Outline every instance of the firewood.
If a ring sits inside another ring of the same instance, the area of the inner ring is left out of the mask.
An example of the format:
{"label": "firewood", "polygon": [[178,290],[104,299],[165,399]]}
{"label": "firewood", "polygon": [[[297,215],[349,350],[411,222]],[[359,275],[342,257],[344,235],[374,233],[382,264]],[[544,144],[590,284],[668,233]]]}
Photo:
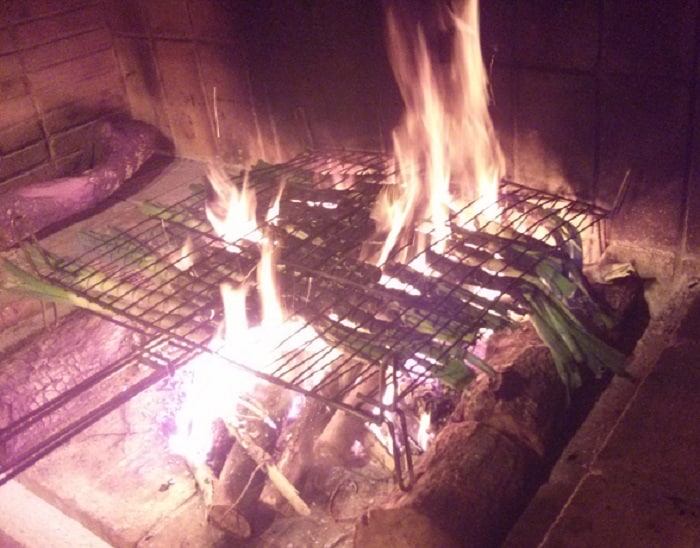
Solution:
{"label": "firewood", "polygon": [[[323,466],[347,465],[358,460],[352,451],[354,443],[364,439],[367,428],[363,419],[356,415],[351,414],[343,410],[337,410],[320,435],[316,440],[314,446],[315,464]],[[369,376],[360,382],[348,393],[343,402],[350,406],[354,406],[362,402],[362,396],[375,392],[378,381],[377,376]]]}
{"label": "firewood", "polygon": [[156,128],[142,122],[122,120],[105,122],[97,128],[95,148],[105,150],[105,157],[98,165],[78,176],[65,177],[37,183],[0,194],[0,249],[8,249],[27,237],[78,214],[94,207],[114,193],[124,182],[130,178],[155,151],[158,135]]}
{"label": "firewood", "polygon": [[[207,519],[218,528],[238,538],[248,538],[252,533],[249,520],[264,484],[264,474],[258,452],[274,447],[276,436],[275,430],[261,420],[250,420],[244,425],[229,425],[229,429],[236,439],[228,454],[218,478],[213,481],[210,506],[207,512]],[[255,442],[249,430],[256,436]]]}
{"label": "firewood", "polygon": [[[388,503],[376,511],[371,511],[356,523],[355,545],[378,546],[389,545],[399,536],[407,519],[417,524],[416,539],[425,534],[446,536],[449,540],[439,545],[474,546],[498,546],[513,519],[520,512],[537,485],[546,464],[562,435],[563,417],[567,410],[567,387],[559,381],[550,350],[538,337],[532,328],[521,328],[516,331],[497,333],[490,339],[487,357],[498,371],[496,379],[481,377],[462,396],[462,401],[446,426],[438,435],[416,468],[416,481],[409,492],[395,491]],[[637,293],[629,292],[616,315],[617,320],[637,312],[637,301],[642,300],[642,283],[637,279]]]}
{"label": "firewood", "polygon": [[[294,485],[298,485],[304,475],[314,465],[314,442],[330,419],[332,415],[331,410],[324,403],[317,399],[307,398],[298,418],[287,428],[282,431],[278,443],[281,452],[276,461],[276,465],[280,472]],[[268,481],[260,497],[261,502],[285,515],[289,515],[291,508],[287,503],[285,498],[272,483]]]}

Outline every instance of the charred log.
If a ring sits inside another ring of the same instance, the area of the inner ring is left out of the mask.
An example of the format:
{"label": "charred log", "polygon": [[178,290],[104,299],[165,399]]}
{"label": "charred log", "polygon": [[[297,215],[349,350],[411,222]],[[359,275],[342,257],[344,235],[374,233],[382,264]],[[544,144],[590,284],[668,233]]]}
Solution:
{"label": "charred log", "polygon": [[[546,467],[554,456],[571,410],[567,403],[566,390],[556,373],[551,354],[531,328],[494,335],[487,357],[499,374],[494,378],[481,377],[465,392],[461,403],[416,468],[416,480],[410,492],[395,492],[388,504],[370,511],[356,524],[355,546],[369,547],[390,545],[404,534],[404,524],[411,523],[411,536],[428,540],[420,546],[498,546],[536,488]],[[642,285],[637,279],[634,290],[614,291],[606,287],[600,294],[614,296],[618,307],[616,317],[621,323],[628,314],[637,314]]]}
{"label": "charred log", "polygon": [[[305,474],[314,463],[314,442],[330,419],[332,414],[327,405],[317,399],[307,399],[298,418],[282,431],[278,441],[276,465],[282,474],[292,483],[298,486]],[[269,481],[263,490],[260,501],[283,515],[293,515],[293,510],[284,497]]]}
{"label": "charred log", "polygon": [[91,209],[114,193],[124,182],[130,178],[155,151],[159,132],[153,127],[140,121],[107,121],[97,128],[95,147],[102,157],[95,167],[78,176],[59,178],[12,190],[0,195],[0,249],[10,248],[23,239],[74,215]]}
{"label": "charred log", "polygon": [[129,355],[140,345],[140,338],[128,329],[81,310],[69,314],[52,330],[42,332],[15,353],[1,357],[0,380],[0,462],[3,467],[21,456],[29,453],[48,438],[103,402],[112,394],[120,392],[126,379],[131,383],[139,374],[131,368],[118,369],[113,366]]}
{"label": "charred log", "polygon": [[274,447],[277,433],[264,422],[255,420],[245,425],[246,439],[249,445],[255,439],[255,447],[247,446],[245,441],[239,437],[229,452],[218,479],[213,482],[212,503],[208,511],[208,520],[218,528],[237,538],[247,538],[251,536],[252,530],[250,525],[251,517],[265,482],[265,475],[260,462],[250,454],[255,450],[269,451]]}

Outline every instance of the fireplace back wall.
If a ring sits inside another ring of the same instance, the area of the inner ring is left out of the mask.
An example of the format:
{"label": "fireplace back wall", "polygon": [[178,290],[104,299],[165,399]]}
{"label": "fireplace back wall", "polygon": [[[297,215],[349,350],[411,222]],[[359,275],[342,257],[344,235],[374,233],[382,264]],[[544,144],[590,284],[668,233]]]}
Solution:
{"label": "fireplace back wall", "polygon": [[[259,159],[279,162],[307,147],[343,146],[356,148],[389,149],[391,128],[398,123],[403,107],[385,54],[383,2],[272,1],[228,2],[221,0],[8,0],[0,6],[0,184],[6,188],[87,168],[86,143],[93,124],[105,116],[123,112],[156,125],[172,142],[177,156],[207,160],[215,157],[238,166]],[[508,176],[521,183],[562,193],[569,191],[610,208],[627,171],[631,189],[610,231],[623,256],[629,247],[643,274],[669,277],[683,270],[696,271],[700,245],[698,91],[699,0],[644,1],[625,3],[603,0],[540,1],[490,0],[481,4],[484,58],[491,71],[494,97],[493,116],[506,153]]]}

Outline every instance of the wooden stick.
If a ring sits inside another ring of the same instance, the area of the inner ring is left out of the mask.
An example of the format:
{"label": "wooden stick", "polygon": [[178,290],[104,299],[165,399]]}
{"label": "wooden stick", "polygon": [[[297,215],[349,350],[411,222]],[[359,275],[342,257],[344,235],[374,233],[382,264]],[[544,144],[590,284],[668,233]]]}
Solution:
{"label": "wooden stick", "polygon": [[260,468],[266,472],[270,480],[299,515],[306,516],[310,515],[310,509],[300,496],[293,484],[285,477],[275,465],[272,456],[264,449],[256,443],[246,430],[234,426],[229,429],[240,445],[257,465]]}

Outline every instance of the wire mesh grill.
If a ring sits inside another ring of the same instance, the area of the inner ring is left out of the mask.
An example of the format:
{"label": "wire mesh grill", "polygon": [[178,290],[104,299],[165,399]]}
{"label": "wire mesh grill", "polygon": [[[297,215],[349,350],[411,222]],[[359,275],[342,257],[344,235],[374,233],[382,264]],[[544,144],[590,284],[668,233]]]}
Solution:
{"label": "wire mesh grill", "polygon": [[[521,253],[517,243],[540,246],[545,252],[569,257],[580,241],[607,213],[595,206],[536,191],[511,182],[501,183],[499,221],[483,220],[484,212],[473,204],[451,214],[451,236],[410,232],[407,243],[394,249],[381,270],[369,261],[379,247],[372,211],[379,194],[394,182],[395,167],[390,157],[378,153],[347,151],[308,152],[283,165],[261,166],[233,178],[237,186],[247,185],[257,195],[257,218],[264,236],[274,243],[281,298],[286,311],[298,327],[277,342],[277,355],[262,367],[254,367],[229,351],[224,352],[210,344],[224,318],[220,285],[253,283],[262,248],[253,233],[232,242],[216,234],[204,211],[209,193],[204,184],[194,184],[190,196],[174,204],[144,206],[148,215],[132,226],[89,236],[89,251],[74,259],[54,261],[51,269],[41,270],[45,278],[80,295],[95,311],[101,311],[144,336],[145,348],[118,367],[135,361],[149,366],[147,375],[133,382],[128,394],[144,389],[202,352],[222,354],[233,365],[266,381],[324,401],[376,423],[386,422],[393,433],[392,417],[403,421],[402,403],[430,377],[451,381],[454,375],[483,365],[476,348],[484,331],[508,325],[521,306],[508,292],[509,279],[502,256]],[[248,296],[248,314],[253,322],[259,321],[260,305],[253,290]],[[272,219],[265,216],[279,195],[279,210]],[[12,425],[16,430],[31,427],[26,421]],[[104,406],[122,403],[124,394]],[[567,237],[561,226],[574,228]]]}

